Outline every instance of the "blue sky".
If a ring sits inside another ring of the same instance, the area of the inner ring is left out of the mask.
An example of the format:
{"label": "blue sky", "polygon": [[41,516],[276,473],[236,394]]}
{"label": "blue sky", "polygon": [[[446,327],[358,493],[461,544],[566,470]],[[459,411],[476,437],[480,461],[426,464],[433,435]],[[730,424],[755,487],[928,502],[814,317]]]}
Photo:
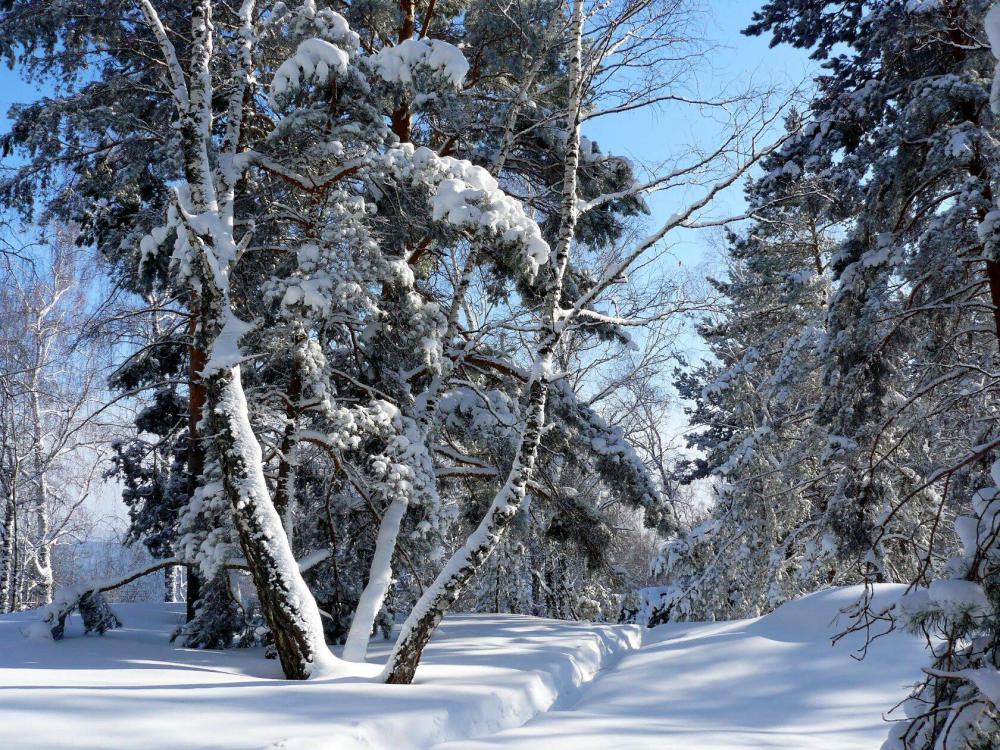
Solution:
{"label": "blue sky", "polygon": [[[808,78],[815,65],[805,52],[782,45],[771,50],[768,38],[748,37],[739,32],[749,24],[753,10],[759,8],[762,0],[715,0],[706,4],[705,36],[717,46],[710,54],[700,81],[704,94],[725,90],[733,92],[752,86],[773,86],[780,90],[790,90]],[[586,127],[586,134],[600,144],[602,151],[629,156],[636,164],[655,164],[687,149],[690,144],[708,147],[717,142],[717,132],[691,106],[667,110],[652,109],[595,121]],[[689,268],[696,268],[712,257],[708,244],[711,232],[687,233],[673,251],[679,261]],[[680,207],[680,196],[657,194],[648,199],[652,212],[649,223],[654,228]],[[739,214],[743,207],[741,190],[738,185],[724,196],[715,214],[723,215]],[[696,197],[697,192],[691,192],[687,198]]]}

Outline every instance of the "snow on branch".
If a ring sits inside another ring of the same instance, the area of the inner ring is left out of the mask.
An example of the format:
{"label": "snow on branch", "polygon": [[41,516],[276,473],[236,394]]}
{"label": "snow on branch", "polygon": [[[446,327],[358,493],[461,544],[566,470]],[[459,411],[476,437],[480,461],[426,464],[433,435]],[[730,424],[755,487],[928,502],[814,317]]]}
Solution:
{"label": "snow on branch", "polygon": [[543,238],[537,224],[525,211],[521,202],[507,195],[488,171],[465,160],[439,155],[427,147],[414,148],[412,144],[406,143],[390,150],[383,156],[383,164],[387,172],[399,181],[425,182],[432,190],[431,200],[432,218],[477,233],[491,233],[499,236],[503,241],[519,245],[523,251],[526,277],[533,278],[549,257],[549,245]]}
{"label": "snow on branch", "polygon": [[469,69],[469,65],[461,50],[449,43],[439,39],[407,39],[399,44],[383,48],[369,59],[369,66],[385,81],[391,83],[412,84],[415,70],[420,67],[428,68],[432,73],[439,75],[457,88],[461,86]]}
{"label": "snow on branch", "polygon": [[272,104],[301,86],[305,81],[313,81],[319,84],[325,83],[332,73],[342,74],[347,71],[350,58],[347,52],[330,42],[317,38],[311,38],[300,43],[294,56],[281,64],[275,73],[271,87],[271,100]]}
{"label": "snow on branch", "polygon": [[[984,19],[984,26],[989,42],[993,57],[1000,61],[1000,4],[994,3],[990,8]],[[991,108],[994,114],[1000,114],[1000,66],[995,66],[990,95]]]}

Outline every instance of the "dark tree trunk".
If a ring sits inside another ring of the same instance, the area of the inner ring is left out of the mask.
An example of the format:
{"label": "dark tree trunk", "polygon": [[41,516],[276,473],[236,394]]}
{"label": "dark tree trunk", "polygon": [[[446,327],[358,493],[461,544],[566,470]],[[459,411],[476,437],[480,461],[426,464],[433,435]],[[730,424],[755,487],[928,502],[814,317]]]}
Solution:
{"label": "dark tree trunk", "polygon": [[314,664],[326,657],[319,651],[326,648],[320,616],[312,596],[301,577],[285,537],[281,521],[267,492],[262,470],[260,447],[252,433],[246,411],[245,397],[239,379],[239,367],[213,374],[208,381],[208,406],[206,422],[214,441],[222,470],[224,490],[230,502],[242,549],[259,598],[262,612],[274,639],[278,657],[287,679],[306,679],[311,676]]}

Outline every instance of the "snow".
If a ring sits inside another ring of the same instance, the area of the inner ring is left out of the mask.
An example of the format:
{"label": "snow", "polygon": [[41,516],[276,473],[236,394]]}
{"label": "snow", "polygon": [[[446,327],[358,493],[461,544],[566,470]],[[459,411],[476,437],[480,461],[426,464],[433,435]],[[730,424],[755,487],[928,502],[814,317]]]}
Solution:
{"label": "snow", "polygon": [[399,44],[381,49],[368,60],[369,64],[384,81],[391,83],[412,84],[415,68],[425,67],[442,77],[455,87],[460,87],[469,69],[469,64],[460,50],[450,43],[436,39],[406,39]]}
{"label": "snow", "polygon": [[280,517],[272,504],[263,471],[262,449],[250,425],[249,410],[242,384],[240,366],[235,366],[224,384],[221,400],[212,407],[228,422],[230,433],[228,450],[243,468],[242,475],[233,477],[239,484],[239,498],[234,515],[237,524],[244,524],[244,533],[260,534],[257,540],[267,550],[271,563],[265,572],[281,594],[282,604],[288,617],[295,617],[308,646],[303,650],[311,663],[302,666],[309,677],[359,676],[373,673],[361,668],[368,665],[352,665],[332,656],[324,643],[321,615],[314,598],[308,589],[295,560]]}
{"label": "snow", "polygon": [[281,64],[275,73],[271,87],[272,101],[298,88],[303,81],[314,80],[319,83],[327,82],[331,71],[342,74],[347,70],[350,58],[347,52],[326,40],[313,37],[300,43],[294,56]]}
{"label": "snow", "polygon": [[[463,615],[447,617],[428,647],[414,686],[392,686],[339,678],[292,682],[283,680],[278,662],[263,659],[262,650],[197,651],[169,644],[169,634],[182,621],[184,604],[113,604],[126,626],[102,637],[84,636],[78,616],[68,622],[66,640],[35,642],[19,633],[39,617],[37,611],[0,616],[0,747],[49,750],[136,747],[146,750],[198,748],[293,748],[300,750],[368,748],[427,748],[449,739],[486,735],[521,724],[558,700],[567,700],[603,666],[639,645],[639,627],[585,624],[511,615]],[[368,650],[374,660],[384,661],[390,644],[377,638]]]}
{"label": "snow", "polygon": [[[890,729],[881,716],[907,694],[906,684],[918,681],[925,656],[920,640],[900,632],[875,640],[863,662],[850,658],[864,638],[852,635],[832,647],[828,637],[839,631],[832,622],[841,608],[851,605],[861,593],[860,587],[827,590],[784,605],[770,615],[754,620],[719,623],[675,623],[646,631],[642,649],[626,657],[587,686],[577,704],[545,713],[521,727],[485,739],[447,743],[441,750],[483,750],[494,747],[587,750],[665,748],[672,750],[877,750]],[[900,586],[881,586],[875,603],[885,606],[904,589]]]}
{"label": "snow", "polygon": [[486,170],[465,160],[439,155],[427,147],[415,147],[411,144],[405,143],[387,151],[383,158],[384,167],[398,179],[407,179],[416,183],[422,180],[434,188],[430,201],[434,221],[444,221],[457,227],[496,234],[504,241],[520,245],[523,251],[527,277],[532,278],[547,261],[550,249],[538,225],[526,211],[520,201],[506,195],[495,178]]}
{"label": "snow", "polygon": [[343,650],[343,659],[350,661],[364,661],[371,631],[392,581],[392,558],[402,520],[408,506],[406,494],[395,498],[384,514],[380,523],[368,581],[361,594]]}
{"label": "snow", "polygon": [[[875,640],[863,662],[850,658],[864,639],[852,635],[832,647],[828,638],[839,630],[833,619],[862,593],[860,587],[824,591],[784,605],[765,618],[723,623],[677,623],[640,631],[638,627],[565,622],[515,615],[460,615],[447,617],[428,649],[413,686],[390,686],[343,678],[291,683],[281,679],[278,663],[262,659],[261,649],[198,652],[169,644],[168,635],[182,618],[182,604],[115,604],[126,626],[101,637],[83,636],[78,616],[71,619],[62,643],[29,641],[19,633],[37,617],[37,611],[0,617],[0,686],[0,747],[61,749],[127,746],[149,748],[281,748],[300,750],[403,747],[454,750],[500,746],[522,748],[609,748],[859,750],[878,748],[890,729],[881,715],[906,695],[905,685],[918,679],[926,656],[920,640],[900,632]],[[967,670],[955,675],[1000,691],[998,674]],[[903,586],[879,586],[875,606],[885,606],[902,594]],[[378,638],[369,649],[373,660],[384,660],[389,644]]]}
{"label": "snow", "polygon": [[940,579],[931,582],[928,591],[929,598],[943,610],[952,614],[959,612],[967,612],[974,616],[986,616],[992,612],[992,608],[986,595],[981,586],[973,581],[952,579]]}
{"label": "snow", "polygon": [[989,9],[984,19],[984,26],[994,58],[1000,59],[1000,5],[993,3]]}
{"label": "snow", "polygon": [[202,376],[206,378],[219,371],[233,367],[241,363],[243,358],[238,341],[251,330],[254,326],[239,319],[230,309],[223,312],[224,323],[222,328],[211,347],[210,356],[203,369]]}
{"label": "snow", "polygon": [[988,668],[966,669],[953,672],[944,672],[937,670],[927,670],[937,676],[964,679],[973,683],[985,697],[995,705],[1000,705],[1000,671]]}

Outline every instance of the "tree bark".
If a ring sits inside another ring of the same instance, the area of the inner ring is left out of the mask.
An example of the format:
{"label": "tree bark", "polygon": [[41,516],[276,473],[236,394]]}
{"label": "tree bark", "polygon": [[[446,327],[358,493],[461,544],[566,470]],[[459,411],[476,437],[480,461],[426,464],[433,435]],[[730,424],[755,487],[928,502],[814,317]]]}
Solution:
{"label": "tree bark", "polygon": [[35,521],[35,549],[32,561],[34,568],[29,597],[33,605],[46,605],[52,601],[53,585],[53,577],[51,565],[51,542],[49,538],[50,524],[48,501],[48,486],[47,479],[48,467],[43,440],[42,412],[39,392],[38,371],[42,363],[40,355],[30,381],[30,395],[32,426],[32,464],[34,495],[32,505]]}
{"label": "tree bark", "polygon": [[304,330],[298,330],[299,336],[291,358],[289,381],[286,394],[286,420],[279,451],[279,463],[273,503],[282,521],[291,546],[294,540],[294,517],[296,506],[296,481],[297,467],[299,408],[303,385],[301,376],[302,364],[301,359],[304,355],[302,349],[306,344],[306,335]]}
{"label": "tree bark", "polygon": [[411,684],[423,651],[437,626],[473,576],[508,530],[525,495],[526,486],[533,467],[544,421],[547,384],[536,380],[531,384],[527,409],[529,415],[515,460],[504,486],[496,496],[489,510],[477,528],[419,600],[404,625],[383,674],[385,682],[393,684]]}
{"label": "tree bark", "polygon": [[171,565],[165,569],[164,584],[164,601],[167,603],[176,603],[179,599],[178,595],[179,579],[179,567],[175,565]]}
{"label": "tree bark", "polygon": [[380,610],[392,580],[392,570],[391,563],[401,523],[408,505],[405,497],[397,497],[392,501],[382,517],[377,537],[375,550],[370,569],[369,578],[359,600],[343,650],[342,656],[346,661],[363,662],[366,657],[367,648],[377,615]]}
{"label": "tree bark", "polygon": [[534,358],[525,400],[525,423],[513,464],[504,485],[494,498],[486,515],[464,545],[452,558],[419,600],[402,627],[400,635],[383,672],[385,683],[408,684],[412,682],[423,651],[438,625],[472,577],[506,534],[525,496],[527,484],[531,477],[545,420],[545,408],[555,349],[560,337],[559,317],[563,283],[579,211],[577,203],[577,172],[579,164],[580,110],[584,85],[582,69],[583,0],[574,0],[572,8],[571,39],[565,152],[559,235],[554,253],[550,260],[551,276],[546,294],[540,339]]}
{"label": "tree bark", "polygon": [[16,536],[17,532],[16,523],[16,495],[14,489],[14,483],[12,483],[10,495],[6,500],[4,518],[4,533],[2,559],[3,570],[0,574],[0,612],[12,612],[15,604],[14,598],[16,569]]}
{"label": "tree bark", "polygon": [[[187,451],[188,497],[192,499],[200,484],[204,466],[204,448],[200,442],[199,425],[202,418],[206,397],[205,386],[201,374],[207,362],[205,350],[196,345],[199,314],[199,296],[192,291],[189,312],[188,334],[190,342],[188,349],[188,446]],[[197,566],[189,565],[186,569],[186,622],[192,622],[196,616],[197,604],[202,588]]]}
{"label": "tree bark", "polygon": [[262,612],[275,640],[276,650],[287,679],[308,679],[314,672],[315,667],[333,659],[326,646],[319,611],[292,555],[282,522],[268,493],[262,467],[263,459],[260,446],[252,431],[240,378],[240,367],[236,366],[214,374],[208,380],[208,422],[222,469],[224,489],[231,505],[241,545],[260,600]]}

